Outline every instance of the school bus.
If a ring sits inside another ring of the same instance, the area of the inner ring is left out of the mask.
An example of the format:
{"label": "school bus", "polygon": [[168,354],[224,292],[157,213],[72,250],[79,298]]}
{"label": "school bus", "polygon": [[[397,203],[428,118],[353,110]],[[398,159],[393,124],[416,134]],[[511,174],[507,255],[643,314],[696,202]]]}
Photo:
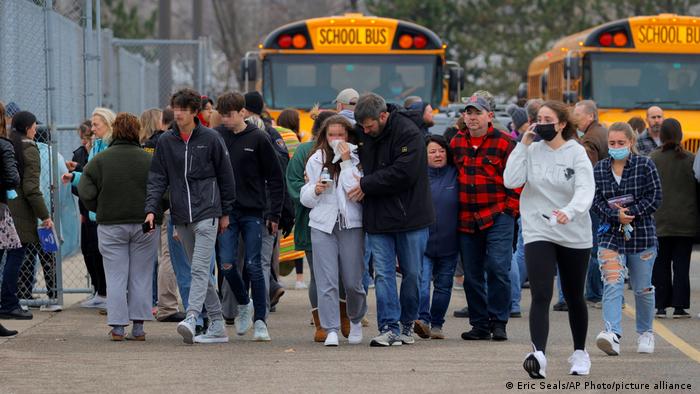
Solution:
{"label": "school bus", "polygon": [[617,121],[627,121],[634,115],[646,119],[646,109],[654,104],[661,107],[666,118],[676,118],[682,125],[684,133],[684,147],[695,153],[700,146],[700,50],[700,17],[660,14],[662,15],[632,17],[603,24],[561,39],[548,51],[536,57],[528,67],[527,96],[559,100],[572,103],[582,99],[592,99],[598,104],[601,123],[609,125]]}
{"label": "school bus", "polygon": [[417,95],[437,108],[458,100],[463,84],[463,70],[457,63],[446,60],[446,46],[432,30],[406,21],[349,13],[344,15],[303,20],[282,26],[268,34],[257,51],[247,53],[241,63],[241,74],[248,90],[248,82],[254,82],[256,89],[262,93],[267,108],[275,119],[282,109],[290,107],[301,111],[302,130],[310,130],[312,123],[307,111],[318,103],[323,108],[335,108],[333,101],[341,90],[352,87],[361,94],[370,91],[379,94],[389,102],[402,103],[407,96]]}

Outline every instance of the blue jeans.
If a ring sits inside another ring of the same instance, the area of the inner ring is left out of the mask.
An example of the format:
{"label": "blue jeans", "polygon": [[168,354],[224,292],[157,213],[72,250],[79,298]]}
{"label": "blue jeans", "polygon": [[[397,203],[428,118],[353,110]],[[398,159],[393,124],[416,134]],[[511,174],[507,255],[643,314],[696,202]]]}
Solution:
{"label": "blue jeans", "polygon": [[521,220],[518,218],[518,236],[516,249],[512,256],[511,263],[510,279],[511,283],[511,305],[510,312],[521,312],[520,304],[522,289],[522,285],[527,277],[525,261],[524,245],[522,233]]}
{"label": "blue jeans", "polygon": [[602,300],[603,292],[603,283],[601,278],[601,274],[597,260],[598,250],[598,236],[597,231],[600,224],[600,221],[597,215],[590,211],[591,223],[592,221],[593,243],[593,247],[591,251],[591,256],[588,267],[585,291],[585,299],[594,302],[599,302]]}
{"label": "blue jeans", "polygon": [[239,305],[246,305],[250,302],[246,285],[237,267],[239,234],[241,235],[245,248],[245,259],[244,270],[251,283],[252,294],[254,309],[254,320],[265,320],[267,308],[266,303],[266,288],[261,259],[262,237],[262,218],[250,216],[239,216],[234,214],[229,217],[230,223],[227,229],[218,238],[218,250],[222,274],[228,282],[234,294]]}
{"label": "blue jeans", "polygon": [[[443,327],[445,314],[449,305],[452,292],[452,281],[457,263],[458,255],[456,254],[451,256],[440,258],[431,258],[427,256],[423,256],[422,263],[422,270],[420,282],[420,300],[419,319],[429,324],[434,328],[439,328]],[[433,284],[433,295],[431,304],[430,292],[431,280]]]}
{"label": "blue jeans", "polygon": [[654,263],[658,250],[654,247],[637,254],[620,255],[616,251],[605,249],[599,249],[598,256],[598,262],[604,278],[602,305],[603,319],[605,323],[605,328],[621,336],[622,332],[621,319],[625,275],[629,274],[630,281],[635,297],[636,319],[636,331],[640,334],[652,331],[655,305],[655,291],[651,281]]}
{"label": "blue jeans", "polygon": [[487,229],[472,234],[460,233],[460,247],[463,261],[465,290],[468,306],[470,323],[473,327],[483,330],[489,330],[493,323],[507,324],[509,316],[511,301],[511,293],[510,272],[512,256],[512,245],[514,222],[514,218],[506,214],[501,214],[496,217],[492,226]]}
{"label": "blue jeans", "polygon": [[0,304],[1,302],[0,312],[10,312],[20,307],[19,300],[17,295],[18,289],[19,272],[24,258],[26,248],[23,246],[19,248],[7,250],[0,250],[0,261],[5,253],[7,255],[2,275],[2,283],[0,293]]}
{"label": "blue jeans", "polygon": [[[368,234],[374,263],[375,275],[375,287],[378,327],[380,332],[392,331],[398,335],[400,331],[399,321],[403,326],[409,326],[417,319],[420,299],[419,289],[422,260],[426,248],[429,232],[427,228],[412,231],[380,234]],[[396,266],[397,256],[400,266],[402,275],[400,297],[397,293],[396,280]]]}

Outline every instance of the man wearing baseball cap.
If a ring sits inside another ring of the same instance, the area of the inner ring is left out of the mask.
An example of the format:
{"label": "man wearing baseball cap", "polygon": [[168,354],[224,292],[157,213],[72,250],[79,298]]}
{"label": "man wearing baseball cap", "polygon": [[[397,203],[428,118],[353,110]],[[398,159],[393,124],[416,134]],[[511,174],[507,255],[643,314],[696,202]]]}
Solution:
{"label": "man wearing baseball cap", "polygon": [[464,340],[493,340],[502,341],[507,339],[506,326],[509,317],[511,292],[509,273],[511,264],[514,221],[519,209],[519,193],[504,187],[503,174],[508,156],[515,146],[515,142],[509,136],[493,127],[493,113],[489,102],[482,96],[473,95],[465,101],[464,119],[467,127],[456,135],[451,142],[454,160],[458,173],[460,211],[459,216],[459,238],[464,274],[464,286],[472,329],[462,334]]}
{"label": "man wearing baseball cap", "polygon": [[356,103],[359,98],[359,94],[356,90],[351,88],[347,88],[339,92],[336,98],[333,102],[336,103],[336,109],[339,115],[346,117],[354,125],[356,122],[354,116],[354,111]]}

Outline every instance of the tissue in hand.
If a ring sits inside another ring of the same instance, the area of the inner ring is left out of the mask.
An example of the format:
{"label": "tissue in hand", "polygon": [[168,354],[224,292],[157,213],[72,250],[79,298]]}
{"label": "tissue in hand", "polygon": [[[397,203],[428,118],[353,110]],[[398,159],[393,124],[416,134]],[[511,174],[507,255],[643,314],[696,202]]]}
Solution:
{"label": "tissue in hand", "polygon": [[[330,145],[334,152],[334,157],[332,161],[332,163],[336,163],[341,159],[341,155],[339,151],[338,147],[341,141],[342,140],[331,140],[333,141],[329,141]],[[348,146],[351,152],[356,152],[357,148],[357,146],[353,144],[349,143],[347,143]]]}

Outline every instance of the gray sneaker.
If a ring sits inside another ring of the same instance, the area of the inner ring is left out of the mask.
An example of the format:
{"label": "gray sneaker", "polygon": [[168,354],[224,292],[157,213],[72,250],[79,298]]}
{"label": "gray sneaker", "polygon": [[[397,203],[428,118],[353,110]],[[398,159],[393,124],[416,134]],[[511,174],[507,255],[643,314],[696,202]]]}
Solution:
{"label": "gray sneaker", "polygon": [[385,331],[378,336],[373,338],[370,343],[370,347],[380,347],[397,346],[401,346],[402,342],[396,334],[391,331]]}
{"label": "gray sneaker", "polygon": [[177,328],[177,332],[183,337],[183,341],[188,344],[193,344],[194,342],[193,340],[195,335],[196,329],[196,319],[194,314],[188,314],[186,318],[178,324]]}
{"label": "gray sneaker", "polygon": [[253,324],[252,318],[253,312],[253,304],[251,299],[247,305],[238,305],[238,313],[234,320],[236,328],[236,334],[240,336],[245,335],[250,328]]}
{"label": "gray sneaker", "polygon": [[211,323],[206,332],[206,333],[199,335],[194,338],[194,343],[228,343],[229,341],[226,331],[224,320],[215,320],[211,322]]}
{"label": "gray sneaker", "polygon": [[399,336],[399,340],[404,344],[414,344],[415,340],[413,336],[413,331],[414,323],[413,323],[406,325],[402,325],[401,333]]}
{"label": "gray sneaker", "polygon": [[261,320],[257,320],[254,324],[254,341],[271,341],[271,339],[268,332],[267,326],[265,322]]}

